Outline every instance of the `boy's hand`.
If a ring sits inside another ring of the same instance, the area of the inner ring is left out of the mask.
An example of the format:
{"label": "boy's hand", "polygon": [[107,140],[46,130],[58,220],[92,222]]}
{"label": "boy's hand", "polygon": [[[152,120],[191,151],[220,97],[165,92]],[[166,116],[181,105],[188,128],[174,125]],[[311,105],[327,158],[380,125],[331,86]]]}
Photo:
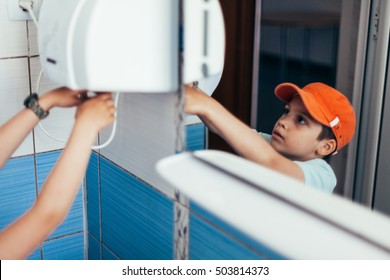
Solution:
{"label": "boy's hand", "polygon": [[195,87],[192,85],[186,85],[185,92],[186,90],[185,102],[184,111],[188,114],[192,114],[196,115],[201,116],[206,113],[210,104],[213,102],[213,99],[201,90],[199,88]]}
{"label": "boy's hand", "polygon": [[114,102],[111,93],[100,93],[92,98],[90,98],[79,105],[76,114],[76,122],[80,123],[86,126],[86,128],[94,130],[95,133],[111,124],[115,119],[115,114],[116,110]]}
{"label": "boy's hand", "polygon": [[72,90],[66,87],[61,87],[48,92],[39,98],[39,103],[42,108],[47,111],[54,107],[71,107],[76,106],[82,103],[87,97],[87,91],[83,90]]}

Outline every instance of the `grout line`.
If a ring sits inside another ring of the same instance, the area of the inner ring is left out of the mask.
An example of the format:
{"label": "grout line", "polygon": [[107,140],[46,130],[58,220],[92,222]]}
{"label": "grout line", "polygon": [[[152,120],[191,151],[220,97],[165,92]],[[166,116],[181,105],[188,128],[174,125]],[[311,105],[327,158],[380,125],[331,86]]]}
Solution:
{"label": "grout line", "polygon": [[86,173],[81,183],[82,199],[82,207],[83,227],[83,233],[84,253],[84,260],[88,259],[89,255],[88,249],[89,245],[88,226],[88,219],[87,206],[88,208],[87,201],[87,189],[86,191],[87,186],[86,177]]}
{"label": "grout line", "polygon": [[[99,158],[99,177],[100,175],[100,164],[101,158],[105,160],[110,164],[120,169],[131,176],[138,180],[155,191],[159,193],[170,200],[181,204],[184,206],[186,206],[185,204],[181,203],[181,201],[176,199],[174,192],[172,197],[158,189],[154,186],[147,182],[145,180],[126,169],[107,157],[97,152],[96,152]],[[205,133],[205,138],[207,138],[207,128],[203,123],[202,125],[204,125]],[[196,124],[195,123],[193,126],[197,125],[201,125],[201,122]],[[193,125],[188,125],[187,127],[188,127]],[[209,148],[206,145],[205,148]],[[207,141],[207,139],[204,140]]]}
{"label": "grout line", "polygon": [[[34,165],[35,189],[35,196],[36,194],[35,201],[36,201],[38,197],[39,193],[38,175],[37,160],[37,156],[35,152],[35,137],[34,128],[32,131],[33,148],[34,154],[33,153]],[[42,245],[42,241],[40,244],[40,254],[42,260],[43,258],[43,254]]]}
{"label": "grout line", "polygon": [[[50,153],[60,152],[64,150],[64,149],[60,148],[62,149],[46,150],[48,151],[37,152],[33,151],[33,153],[20,155],[19,156],[15,156],[10,159],[14,159],[30,156],[34,156],[35,154],[38,155],[42,155]],[[35,144],[34,142],[33,144]]]}
{"label": "grout line", "polygon": [[48,239],[46,239],[43,243],[49,242],[62,239],[63,238],[74,236],[79,234],[83,234],[83,231],[78,231],[74,232],[66,234],[52,238]]}
{"label": "grout line", "polygon": [[9,57],[0,57],[0,61],[3,60],[10,60],[23,58],[27,58],[30,56],[26,55],[21,56]]}
{"label": "grout line", "polygon": [[31,65],[31,61],[30,57],[27,57],[28,70],[29,86],[29,94],[31,94],[33,92],[32,87],[32,76]]}
{"label": "grout line", "polygon": [[[102,248],[103,247],[108,251],[115,257],[119,260],[120,260],[120,257],[112,250],[105,244],[102,244]],[[101,258],[103,261],[103,254]]]}
{"label": "grout line", "polygon": [[24,21],[26,22],[26,26],[27,42],[27,46],[28,56],[30,53],[30,41],[29,26],[28,21]]}
{"label": "grout line", "polygon": [[[141,177],[137,176],[128,170],[127,170],[123,167],[103,155],[99,154],[100,157],[99,158],[101,157],[109,163],[116,167],[120,169],[134,178],[138,180],[147,186],[151,188],[159,193],[170,200],[175,201],[177,201],[174,196],[172,197],[158,189],[154,186],[142,179]],[[99,171],[100,173],[100,170]]]}
{"label": "grout line", "polygon": [[101,178],[100,174],[101,170],[101,164],[100,166],[101,160],[101,155],[99,154],[97,154],[97,173],[98,179],[97,177],[98,187],[98,195],[99,215],[99,247],[100,259],[103,259],[103,241],[102,234],[103,236],[102,221],[102,210],[101,187]]}
{"label": "grout line", "polygon": [[40,252],[40,257],[42,261],[43,259],[43,248],[42,241],[39,246]]}
{"label": "grout line", "polygon": [[19,56],[5,57],[0,57],[0,61],[3,60],[11,60],[25,58],[37,58],[40,56],[38,55],[23,55]]}
{"label": "grout line", "polygon": [[[192,208],[189,208],[189,214],[195,216],[203,222],[237,243],[250,251],[255,254],[258,255],[264,259],[270,259],[271,257],[265,252],[260,251],[259,249],[248,243],[252,242],[259,246],[263,247],[267,250],[274,253],[276,255],[283,257],[280,253],[266,246],[266,245],[254,240],[246,234],[239,229],[235,227],[230,225],[223,220],[215,216],[207,211],[202,207],[201,208],[207,212],[205,216],[204,214],[198,212]],[[241,234],[245,237],[250,241],[248,242],[241,238],[235,233],[225,226],[231,227],[231,228]],[[222,224],[215,223],[206,216],[207,215],[218,220]]]}

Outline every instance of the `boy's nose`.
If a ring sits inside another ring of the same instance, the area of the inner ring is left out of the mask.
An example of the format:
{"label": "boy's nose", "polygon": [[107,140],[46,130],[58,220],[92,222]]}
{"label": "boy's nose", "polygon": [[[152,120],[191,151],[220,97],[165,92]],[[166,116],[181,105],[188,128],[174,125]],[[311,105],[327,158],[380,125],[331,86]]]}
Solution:
{"label": "boy's nose", "polygon": [[285,118],[280,118],[278,121],[278,125],[285,129],[287,129],[287,120],[286,122]]}

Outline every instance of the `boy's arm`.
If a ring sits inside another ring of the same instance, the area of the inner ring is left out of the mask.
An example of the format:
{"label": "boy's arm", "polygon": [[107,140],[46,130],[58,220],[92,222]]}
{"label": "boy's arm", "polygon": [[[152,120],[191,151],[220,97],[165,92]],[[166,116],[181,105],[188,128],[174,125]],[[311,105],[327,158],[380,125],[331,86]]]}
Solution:
{"label": "boy's arm", "polygon": [[[29,109],[23,109],[12,118],[0,127],[0,141],[1,145],[0,152],[0,169],[9,158],[21,144],[27,136],[38,123],[39,121],[38,117]],[[77,105],[82,101],[76,96],[82,92],[78,91],[73,91],[66,88],[59,88],[49,92],[41,97],[38,102],[43,109],[47,111],[56,106],[63,107],[69,107]]]}
{"label": "boy's arm", "polygon": [[232,114],[217,101],[200,90],[189,86],[186,89],[186,99],[185,110],[187,114],[197,114],[209,129],[223,138],[238,154],[247,159],[278,171],[303,181],[304,175],[301,169],[297,164],[278,153],[271,145],[252,129]]}
{"label": "boy's arm", "polygon": [[77,111],[75,124],[68,142],[56,165],[45,182],[36,202],[30,210],[23,216],[0,233],[0,259],[21,259],[27,257],[63,220],[66,216],[71,206],[78,191],[88,163],[92,146],[100,129],[109,125],[115,119],[115,107],[110,94],[102,94],[81,104]]}

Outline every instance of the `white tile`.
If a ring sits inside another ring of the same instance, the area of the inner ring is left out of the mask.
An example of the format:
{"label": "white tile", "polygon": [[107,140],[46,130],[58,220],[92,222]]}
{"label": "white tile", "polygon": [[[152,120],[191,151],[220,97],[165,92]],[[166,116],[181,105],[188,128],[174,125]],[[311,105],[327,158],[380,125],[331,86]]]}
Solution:
{"label": "white tile", "polygon": [[195,124],[202,123],[202,122],[199,117],[198,117],[195,115],[191,115],[187,114],[186,116],[185,114],[185,124],[187,125],[191,125]]}
{"label": "white tile", "polygon": [[[39,126],[35,128],[35,140],[36,152],[38,153],[60,149],[64,148],[73,126],[75,113],[76,108],[53,108],[50,112],[49,116],[40,123],[48,133],[56,138],[61,139],[65,141],[58,141],[51,138],[45,134]],[[33,58],[30,60],[31,74],[31,81],[33,92],[37,91],[36,90],[37,79],[41,68],[39,58]],[[60,86],[59,85],[50,81],[43,75],[38,94],[41,95],[50,90]]]}
{"label": "white tile", "polygon": [[[177,102],[176,94],[151,94],[123,93],[119,101],[118,110],[118,121],[117,132],[113,141],[110,145],[101,151],[101,154],[123,168],[168,196],[173,198],[174,194],[172,187],[165,182],[156,172],[155,167],[156,162],[160,159],[175,153],[176,133],[175,118],[176,114],[175,105]],[[108,138],[110,131],[107,129],[101,133],[103,140]]]}
{"label": "white tile", "polygon": [[[36,152],[40,153],[48,151],[56,150],[64,148],[69,136],[73,126],[75,112],[75,108],[69,108],[65,109],[61,108],[55,108],[50,111],[50,115],[45,120],[41,121],[40,125],[35,128],[35,136]],[[50,135],[45,134],[41,127]],[[53,139],[52,137],[57,138],[61,140],[61,141]]]}
{"label": "white tile", "polygon": [[8,13],[6,4],[6,0],[0,0],[0,58],[4,58],[24,56],[28,56],[28,49],[27,32],[26,21],[10,21],[8,18]]}
{"label": "white tile", "polygon": [[46,92],[60,86],[46,78],[44,74],[41,81],[41,82],[39,86],[39,91],[36,90],[38,76],[42,68],[40,62],[39,57],[30,58],[31,79],[32,91],[36,92],[40,95],[41,95]]}
{"label": "white tile", "polygon": [[[1,103],[0,123],[3,124],[18,112],[23,109],[23,102],[30,92],[29,83],[28,62],[27,58],[20,58],[16,59],[12,59],[0,60],[0,105]],[[33,138],[31,132],[13,155],[13,157],[33,154]]]}
{"label": "white tile", "polygon": [[37,28],[34,22],[32,21],[28,21],[28,39],[29,51],[29,55],[32,56],[39,55],[37,37]]}

